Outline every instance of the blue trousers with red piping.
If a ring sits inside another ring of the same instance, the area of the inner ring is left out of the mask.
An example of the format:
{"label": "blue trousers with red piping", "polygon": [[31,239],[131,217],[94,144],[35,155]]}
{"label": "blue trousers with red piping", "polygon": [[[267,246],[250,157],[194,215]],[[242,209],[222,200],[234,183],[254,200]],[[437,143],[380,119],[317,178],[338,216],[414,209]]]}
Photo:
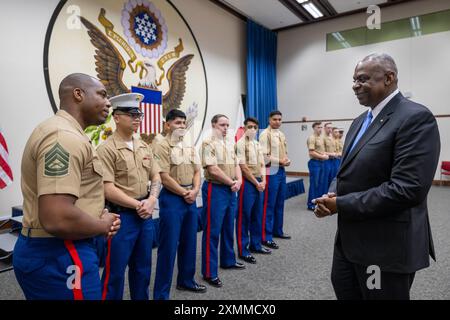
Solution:
{"label": "blue trousers with red piping", "polygon": [[218,257],[219,237],[220,239],[220,266],[227,267],[234,265],[236,261],[234,250],[234,222],[236,217],[237,201],[236,193],[231,191],[229,186],[217,184],[205,181],[202,186],[203,207],[202,212],[203,233],[202,240],[202,273],[204,278],[208,278],[215,279],[218,275]]}
{"label": "blue trousers with red piping", "polygon": [[24,236],[20,234],[15,246],[13,256],[13,265],[16,278],[27,300],[101,300],[101,284],[99,274],[98,259],[93,239],[73,241],[56,238],[33,238]]}
{"label": "blue trousers with red piping", "polygon": [[280,236],[278,235],[283,235],[284,205],[287,190],[286,181],[286,175],[284,167],[271,167],[267,168],[266,183],[266,189],[264,195],[263,211],[262,234],[262,241],[273,241],[273,235]]}
{"label": "blue trousers with red piping", "polygon": [[159,198],[160,208],[159,233],[159,242],[155,280],[154,291],[153,295],[155,300],[165,300],[169,299],[175,260],[177,256],[178,270],[177,285],[192,288],[196,284],[194,279],[196,263],[196,258],[198,213],[198,209],[195,202],[191,204],[187,203],[184,198],[171,192],[163,187]]}
{"label": "blue trousers with red piping", "polygon": [[155,234],[154,230],[154,226],[151,219],[141,219],[133,208],[128,210],[119,211],[121,222],[121,227],[116,235],[108,241],[108,246],[104,270],[102,276],[102,300],[121,300],[123,296],[126,266],[129,266],[128,275],[130,294],[131,300],[149,300],[149,287],[151,274],[152,252],[152,246]]}
{"label": "blue trousers with red piping", "polygon": [[[246,256],[250,255],[249,249],[257,250],[261,250],[262,232],[262,218],[263,192],[259,192],[254,184],[244,178],[241,188],[238,194],[238,212],[236,222],[236,236],[238,248],[238,256]],[[257,181],[262,181],[258,177]]]}

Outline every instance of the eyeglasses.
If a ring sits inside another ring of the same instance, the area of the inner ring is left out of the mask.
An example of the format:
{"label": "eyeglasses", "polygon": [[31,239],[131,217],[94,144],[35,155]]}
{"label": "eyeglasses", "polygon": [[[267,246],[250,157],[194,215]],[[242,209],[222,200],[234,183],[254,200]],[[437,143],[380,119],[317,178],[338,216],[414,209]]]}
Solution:
{"label": "eyeglasses", "polygon": [[144,117],[144,113],[127,113],[123,112],[117,113],[116,111],[116,114],[121,115],[125,115],[131,117],[133,119],[137,119],[142,120]]}
{"label": "eyeglasses", "polygon": [[258,129],[258,126],[256,125],[247,125],[247,129]]}

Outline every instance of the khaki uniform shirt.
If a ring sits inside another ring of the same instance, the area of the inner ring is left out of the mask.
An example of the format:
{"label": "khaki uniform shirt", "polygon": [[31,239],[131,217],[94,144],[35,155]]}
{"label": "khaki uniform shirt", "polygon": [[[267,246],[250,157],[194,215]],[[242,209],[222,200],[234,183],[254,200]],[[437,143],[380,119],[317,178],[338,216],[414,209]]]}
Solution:
{"label": "khaki uniform shirt", "polygon": [[225,140],[217,138],[213,136],[204,140],[202,144],[202,166],[204,169],[204,176],[207,181],[219,184],[223,184],[221,182],[217,181],[211,177],[207,170],[207,166],[213,165],[217,165],[227,176],[236,181],[236,167],[238,163],[235,151],[234,143],[230,143]]}
{"label": "khaki uniform shirt", "polygon": [[[39,221],[38,212],[38,199],[40,195],[55,194],[70,194],[77,198],[75,205],[84,212],[94,217],[100,217],[104,206],[104,191],[102,178],[103,174],[102,165],[95,151],[80,125],[70,114],[60,109],[56,115],[40,124],[32,133],[24,149],[21,167],[21,184],[23,196],[23,227],[35,230],[37,236],[50,237],[52,236],[44,231]],[[29,235],[33,236],[33,232]]]}
{"label": "khaki uniform shirt", "polygon": [[270,126],[264,130],[261,134],[259,140],[260,145],[262,149],[263,155],[266,157],[273,157],[277,159],[282,159],[286,157],[288,153],[286,137],[280,130],[274,130]]}
{"label": "khaki uniform shirt", "polygon": [[161,142],[161,141],[165,139],[165,135],[161,134],[163,133],[158,133],[153,139],[151,145],[152,149],[154,149],[157,144]]}
{"label": "khaki uniform shirt", "polygon": [[97,148],[98,155],[102,162],[104,170],[104,182],[113,182],[117,188],[121,190],[127,195],[133,198],[138,199],[146,196],[148,193],[149,180],[155,175],[159,173],[159,168],[153,158],[153,154],[150,147],[139,138],[133,137],[133,144],[134,150],[131,150],[125,141],[121,138],[116,131],[106,141]]}
{"label": "khaki uniform shirt", "polygon": [[254,177],[259,178],[261,177],[261,171],[264,166],[264,159],[263,155],[262,150],[257,140],[251,140],[244,135],[236,144],[236,152],[239,164],[246,164],[249,169]]}
{"label": "khaki uniform shirt", "polygon": [[324,139],[320,136],[314,134],[310,136],[309,136],[307,140],[307,146],[309,151],[315,151],[319,153],[324,154],[325,152]]}
{"label": "khaki uniform shirt", "polygon": [[194,147],[187,146],[183,141],[175,142],[171,140],[171,136],[169,134],[158,143],[153,146],[154,159],[156,159],[161,171],[167,173],[181,186],[189,186],[193,184],[193,179],[195,171],[200,169],[200,160]]}
{"label": "khaki uniform shirt", "polygon": [[332,137],[328,136],[323,136],[323,137],[325,152],[334,153],[336,148],[335,141]]}
{"label": "khaki uniform shirt", "polygon": [[343,147],[343,143],[341,139],[335,139],[336,153],[337,153],[342,155]]}

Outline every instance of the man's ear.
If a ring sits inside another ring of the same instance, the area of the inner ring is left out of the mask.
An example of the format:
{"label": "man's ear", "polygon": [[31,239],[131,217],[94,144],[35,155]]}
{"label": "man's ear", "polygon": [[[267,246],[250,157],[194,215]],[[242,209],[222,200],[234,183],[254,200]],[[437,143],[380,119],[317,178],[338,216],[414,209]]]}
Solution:
{"label": "man's ear", "polygon": [[75,100],[75,101],[80,102],[82,102],[84,98],[84,92],[83,90],[79,88],[75,88],[73,91],[73,96]]}
{"label": "man's ear", "polygon": [[385,77],[385,84],[386,86],[390,86],[393,82],[394,84],[395,78],[395,73],[393,72],[388,72]]}
{"label": "man's ear", "polygon": [[120,119],[118,115],[117,114],[113,114],[112,116],[116,124],[121,120],[118,119]]}

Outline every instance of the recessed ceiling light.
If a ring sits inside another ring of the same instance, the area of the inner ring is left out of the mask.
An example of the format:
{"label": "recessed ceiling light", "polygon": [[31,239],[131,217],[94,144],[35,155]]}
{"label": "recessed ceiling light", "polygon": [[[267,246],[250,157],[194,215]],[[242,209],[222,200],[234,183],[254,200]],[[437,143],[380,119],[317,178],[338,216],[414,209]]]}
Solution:
{"label": "recessed ceiling light", "polygon": [[323,15],[320,11],[313,3],[309,2],[302,5],[315,19],[322,17],[323,17]]}
{"label": "recessed ceiling light", "polygon": [[301,4],[308,1],[310,0],[295,0],[300,4]]}

